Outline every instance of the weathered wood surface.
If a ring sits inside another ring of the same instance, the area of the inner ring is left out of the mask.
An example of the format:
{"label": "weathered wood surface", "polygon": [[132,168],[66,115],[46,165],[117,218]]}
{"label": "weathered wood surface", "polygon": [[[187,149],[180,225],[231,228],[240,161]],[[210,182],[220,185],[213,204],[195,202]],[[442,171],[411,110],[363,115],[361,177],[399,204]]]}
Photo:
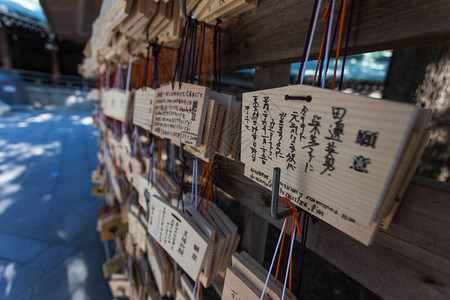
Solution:
{"label": "weathered wood surface", "polygon": [[[450,211],[450,185],[419,177],[415,177],[409,186],[400,208],[396,217],[387,231],[380,230],[371,246],[365,246],[322,221],[309,226],[307,246],[313,251],[362,284],[380,296],[389,299],[448,299],[450,295],[450,236],[447,231],[450,226],[450,219],[447,215]],[[279,228],[282,228],[282,221],[275,221],[270,215],[270,192],[243,175],[243,163],[231,163],[217,182],[218,186],[236,199]]]}
{"label": "weathered wood surface", "polygon": [[[257,7],[243,14],[224,23],[227,32],[223,35],[222,65],[225,70],[232,70],[253,67],[260,65],[269,65],[299,61],[302,54],[314,1],[310,0],[301,1],[295,0],[274,1],[270,0],[260,0]],[[372,0],[370,1],[356,1],[354,9],[349,45],[350,54],[398,48],[442,41],[450,39],[450,20],[447,15],[450,10],[450,1],[444,0],[424,0],[408,1]],[[325,21],[319,21],[311,51],[312,58],[318,54],[325,25]],[[320,16],[321,18],[328,2],[324,1]],[[337,1],[336,12],[339,7],[339,1]],[[347,18],[350,10],[348,6],[347,13]]]}

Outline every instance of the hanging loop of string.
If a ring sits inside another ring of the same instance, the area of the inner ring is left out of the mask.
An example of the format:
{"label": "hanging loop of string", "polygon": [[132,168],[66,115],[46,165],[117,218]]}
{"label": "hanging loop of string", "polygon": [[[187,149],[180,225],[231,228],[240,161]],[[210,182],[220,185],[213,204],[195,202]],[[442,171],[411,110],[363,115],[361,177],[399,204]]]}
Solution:
{"label": "hanging loop of string", "polygon": [[[181,89],[182,80],[184,68],[186,51],[189,40],[190,35],[192,26],[191,21],[187,22],[187,30],[182,57],[182,61],[181,68],[179,74],[179,88]],[[180,49],[181,51],[181,48]]]}
{"label": "hanging loop of string", "polygon": [[148,72],[150,57],[150,51],[151,45],[149,42],[146,48],[147,49],[146,60],[144,69],[144,73],[141,85],[143,87],[145,87],[147,83]]}
{"label": "hanging loop of string", "polygon": [[306,64],[307,64],[312,43],[317,22],[318,17],[322,2],[322,0],[315,0],[314,6],[313,9],[313,13],[311,16],[310,24],[309,25],[307,37],[305,41],[304,51],[302,57],[302,61],[300,66],[296,84],[303,84],[305,69],[306,71]]}
{"label": "hanging loop of string", "polygon": [[160,46],[155,43],[156,44],[153,44],[152,48],[154,60],[153,66],[154,64],[153,72],[152,70],[153,74],[152,87],[155,88],[159,86],[159,74],[158,69],[159,59],[159,55],[161,48],[161,46]]}
{"label": "hanging loop of string", "polygon": [[355,0],[352,0],[350,8],[350,10],[348,22],[346,37],[346,41],[344,50],[342,67],[341,72],[340,80],[339,85],[339,91],[343,90],[342,89],[343,80],[344,74],[345,66],[348,50],[349,41],[350,33],[352,22],[354,6]]}
{"label": "hanging loop of string", "polygon": [[177,72],[179,75],[178,68],[180,60],[181,53],[183,45],[187,42],[185,41],[186,37],[186,33],[187,27],[188,22],[185,22],[185,26],[184,26],[182,35],[182,39],[179,50],[178,49],[177,59],[174,70],[172,80],[172,90],[174,89],[175,79],[176,81]]}

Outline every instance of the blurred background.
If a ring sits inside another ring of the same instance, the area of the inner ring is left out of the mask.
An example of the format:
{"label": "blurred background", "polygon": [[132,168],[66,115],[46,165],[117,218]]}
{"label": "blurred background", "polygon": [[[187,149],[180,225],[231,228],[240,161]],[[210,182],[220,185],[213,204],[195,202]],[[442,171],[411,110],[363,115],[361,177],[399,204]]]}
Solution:
{"label": "blurred background", "polygon": [[[97,84],[78,75],[78,67],[83,57],[83,48],[91,33],[92,23],[99,13],[102,0],[0,0],[0,264],[0,299],[112,299],[111,294],[102,273],[101,266],[108,254],[95,229],[97,211],[103,205],[100,199],[91,196],[90,174],[96,167],[96,144],[97,134],[90,116],[95,100],[89,90]],[[450,45],[446,43],[415,48],[390,50],[349,56],[346,63],[344,92],[416,103],[433,110],[431,138],[417,172],[421,175],[449,182],[449,142],[450,106],[448,101],[450,72]],[[316,282],[332,282],[332,288],[324,291],[321,285],[308,284],[308,299],[334,298],[339,299],[371,299],[377,297],[311,252],[304,260],[314,273]],[[254,68],[224,74],[222,81],[225,90],[240,97],[242,92],[253,90]],[[312,61],[307,64],[306,83],[311,82],[317,62]],[[294,82],[299,68],[299,62],[291,65],[291,82]],[[272,236],[279,234],[272,228]]]}

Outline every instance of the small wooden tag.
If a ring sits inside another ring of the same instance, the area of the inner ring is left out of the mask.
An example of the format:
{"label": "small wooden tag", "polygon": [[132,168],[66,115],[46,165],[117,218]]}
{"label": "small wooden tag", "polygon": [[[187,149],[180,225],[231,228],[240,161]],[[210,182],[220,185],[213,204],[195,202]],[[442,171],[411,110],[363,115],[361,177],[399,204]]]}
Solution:
{"label": "small wooden tag", "polygon": [[122,253],[116,255],[104,263],[103,263],[102,267],[104,276],[106,278],[110,277],[112,274],[117,272],[125,267],[126,263],[126,253],[122,252]]}
{"label": "small wooden tag", "polygon": [[208,243],[205,237],[199,231],[195,229],[192,223],[187,215],[183,214],[170,204],[161,199],[159,195],[152,195],[148,213],[149,217],[148,226],[148,232],[184,270],[193,280],[197,279],[202,267],[204,258],[208,248]]}
{"label": "small wooden tag", "polygon": [[201,145],[204,124],[209,96],[209,88],[192,84],[182,83],[180,88],[179,82],[175,82],[172,90],[172,84],[163,86],[156,90],[156,94],[154,107],[153,126],[153,133],[162,137],[178,141],[185,144],[197,147]]}
{"label": "small wooden tag", "polygon": [[151,88],[145,87],[147,88],[142,88],[135,91],[134,98],[134,107],[133,122],[135,125],[152,132],[152,124],[155,94],[155,90]]}

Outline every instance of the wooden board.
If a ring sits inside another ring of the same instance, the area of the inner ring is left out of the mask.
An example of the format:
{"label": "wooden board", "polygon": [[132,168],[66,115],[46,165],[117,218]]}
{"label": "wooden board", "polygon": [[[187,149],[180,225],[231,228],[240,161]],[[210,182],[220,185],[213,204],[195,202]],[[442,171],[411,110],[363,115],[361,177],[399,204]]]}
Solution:
{"label": "wooden board", "polygon": [[[233,267],[251,282],[261,291],[265,288],[264,287],[267,276],[268,270],[260,271],[264,268],[261,265],[261,269],[254,267],[253,264],[258,262],[254,261],[249,261],[238,253],[234,253],[232,259],[232,263]],[[270,277],[266,290],[266,295],[269,295],[270,298],[274,300],[281,300],[283,290]],[[286,295],[288,299],[289,290],[286,290]],[[291,299],[297,299],[293,294]]]}
{"label": "wooden board", "polygon": [[224,109],[224,115],[222,124],[219,135],[217,137],[219,141],[218,148],[218,152],[227,155],[229,154],[233,138],[232,135],[237,125],[236,119],[237,119],[238,110],[236,109],[237,105],[235,96],[222,93],[219,93],[215,91],[210,91],[210,98],[218,102]]}
{"label": "wooden board", "polygon": [[123,122],[126,121],[127,113],[128,115],[129,94],[122,90],[116,89],[111,89],[104,92],[102,99],[102,106],[104,109],[104,114],[110,117],[118,120]]}
{"label": "wooden board", "polygon": [[[437,182],[423,177],[414,177],[407,190],[400,209],[397,215],[387,231],[379,230],[371,246],[366,246],[324,222],[310,223],[308,234],[307,247],[362,284],[383,298],[407,299],[420,298],[447,299],[450,295],[450,239],[446,231],[441,229],[450,227],[450,220],[446,214],[450,209],[448,198],[450,191],[450,184]],[[232,161],[217,183],[220,188],[278,228],[282,229],[283,221],[273,219],[266,201],[270,198],[270,192],[243,175],[244,168],[243,164]],[[284,209],[280,204],[280,209]]]}
{"label": "wooden board", "polygon": [[193,280],[197,279],[202,267],[204,258],[207,251],[208,245],[206,238],[197,230],[193,226],[187,215],[183,214],[170,204],[159,198],[158,194],[153,196],[149,206],[148,229],[149,233],[183,269]]}
{"label": "wooden board", "polygon": [[164,279],[165,275],[164,270],[159,258],[159,254],[156,249],[154,244],[154,240],[150,237],[149,236],[147,240],[148,256],[148,261],[150,265],[156,285],[160,294],[161,295],[165,295],[167,291],[167,290]]}
{"label": "wooden board", "polygon": [[147,230],[139,220],[138,216],[137,218],[131,211],[129,212],[128,213],[128,230],[134,242],[142,252],[146,252]]}
{"label": "wooden board", "polygon": [[257,6],[257,1],[251,0],[213,0],[206,8],[198,17],[199,20],[204,20],[210,22],[218,18],[229,15],[234,15],[242,9],[245,8],[244,12],[248,10]]}
{"label": "wooden board", "polygon": [[152,130],[152,123],[154,104],[155,90],[147,87],[148,88],[142,88],[135,91],[134,96],[134,104],[133,123],[138,126],[151,132]]}
{"label": "wooden board", "polygon": [[[260,290],[257,288],[247,279],[233,267],[228,267],[226,272],[224,285],[221,300],[256,300],[260,299],[262,290]],[[261,299],[269,299],[266,295]]]}
{"label": "wooden board", "polygon": [[124,268],[126,261],[126,255],[124,252],[117,254],[113,257],[104,263],[103,263],[102,267],[104,276],[106,278],[110,277],[113,273],[115,273]]}
{"label": "wooden board", "polygon": [[215,153],[217,150],[217,143],[213,143],[219,135],[216,125],[221,123],[223,118],[223,111],[220,111],[220,106],[218,102],[211,99],[209,101],[208,108],[205,121],[204,130],[202,136],[202,142],[200,146],[196,147],[186,146],[185,149],[191,153],[195,155],[201,159],[208,162],[214,158]]}
{"label": "wooden board", "polygon": [[[351,228],[353,224],[369,225],[380,221],[378,213],[384,201],[393,201],[395,193],[386,199],[388,189],[411,131],[419,113],[415,106],[354,96],[307,86],[291,86],[284,88],[280,88],[248,93],[243,95],[241,159],[246,165],[246,175],[271,189],[273,167],[281,167],[281,177],[280,196],[286,196],[289,200],[316,216],[343,230],[364,243],[369,243],[372,236],[361,236]],[[296,96],[312,96],[312,102],[285,101],[285,95]]]}
{"label": "wooden board", "polygon": [[173,91],[171,84],[163,86],[156,90],[156,94],[154,107],[153,126],[153,133],[162,137],[178,141],[187,145],[196,146],[200,146],[205,118],[206,117],[207,105],[209,97],[209,88],[201,86],[184,83],[183,82],[180,89],[179,82],[175,82]]}
{"label": "wooden board", "polygon": [[127,277],[126,278],[123,274],[121,278],[115,278],[108,281],[112,294],[117,297],[130,297],[131,293],[131,287],[130,282]]}
{"label": "wooden board", "polygon": [[[258,7],[249,11],[237,18],[233,18],[221,25],[234,34],[224,34],[222,42],[222,66],[224,70],[235,70],[285,63],[300,62],[308,30],[308,25],[312,12],[314,0],[299,1],[295,0],[286,0],[274,5],[272,0],[259,0]],[[421,44],[448,41],[450,36],[450,29],[446,12],[450,11],[450,2],[445,0],[417,0],[413,6],[404,1],[372,0],[374,1],[355,1],[349,45],[349,53],[353,54],[405,47],[410,47]],[[325,22],[320,21],[317,25],[316,33],[311,50],[311,59],[317,58],[321,44],[321,37],[319,33],[324,33]],[[325,11],[327,4],[323,2],[321,15]],[[270,28],[270,30],[261,30],[261,28]]]}

